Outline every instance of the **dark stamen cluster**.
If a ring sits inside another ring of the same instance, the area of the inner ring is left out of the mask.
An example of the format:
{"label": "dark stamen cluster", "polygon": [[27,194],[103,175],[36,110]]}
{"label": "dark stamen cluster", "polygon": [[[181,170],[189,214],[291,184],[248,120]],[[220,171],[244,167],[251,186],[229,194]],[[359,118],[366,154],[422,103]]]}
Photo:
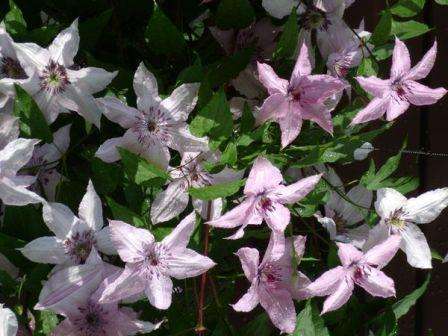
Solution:
{"label": "dark stamen cluster", "polygon": [[65,67],[56,62],[52,60],[48,64],[44,69],[39,77],[41,82],[41,89],[51,93],[52,94],[59,94],[65,91],[67,87],[70,83],[67,72]]}
{"label": "dark stamen cluster", "polygon": [[25,72],[21,66],[19,62],[9,57],[4,57],[0,59],[0,75],[3,77],[15,79],[26,79],[27,77]]}

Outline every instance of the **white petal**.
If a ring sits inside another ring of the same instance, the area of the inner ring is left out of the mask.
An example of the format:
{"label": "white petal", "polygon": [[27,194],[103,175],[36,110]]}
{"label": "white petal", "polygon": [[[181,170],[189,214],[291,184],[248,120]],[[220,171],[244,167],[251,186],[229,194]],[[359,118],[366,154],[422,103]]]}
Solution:
{"label": "white petal", "polygon": [[360,161],[361,161],[367,158],[368,156],[374,149],[372,144],[368,142],[366,142],[363,144],[358,148],[354,151],[354,159]]}
{"label": "white petal", "polygon": [[3,308],[3,304],[0,304],[0,335],[5,336],[16,336],[18,328],[18,324],[17,319],[13,312],[9,309],[7,308]]}
{"label": "white petal", "polygon": [[169,184],[166,190],[158,194],[154,200],[151,207],[151,221],[155,224],[167,221],[175,217],[185,210],[188,204],[189,200],[189,196],[186,190],[185,184],[183,179],[179,179],[174,181]]}
{"label": "white petal", "polygon": [[376,211],[381,218],[385,219],[390,218],[391,214],[392,214],[397,210],[403,207],[407,200],[402,194],[395,190],[390,188],[385,188],[377,190],[377,200],[375,203],[375,207]]}
{"label": "white petal", "polygon": [[21,168],[31,159],[35,145],[39,142],[39,140],[31,139],[26,139],[20,138],[15,140],[14,140],[8,144],[0,152],[0,170],[2,173],[2,175],[14,175]]}
{"label": "white petal", "polygon": [[172,118],[177,121],[186,121],[190,112],[194,109],[197,101],[197,97],[199,86],[199,84],[183,84],[175,89],[170,96],[162,101],[160,107],[167,111]]}
{"label": "white petal", "polygon": [[95,154],[95,156],[99,158],[105,162],[110,163],[118,161],[121,158],[117,148],[121,146],[123,141],[123,137],[118,137],[116,138],[112,138],[105,141],[98,149]]}
{"label": "white petal", "polygon": [[436,219],[439,215],[448,205],[448,188],[441,188],[426,192],[415,198],[410,198],[406,203],[403,209],[405,213],[403,219],[418,223],[427,223],[431,222]]}
{"label": "white petal", "polygon": [[111,255],[117,254],[117,251],[111,239],[110,229],[109,226],[107,226],[95,233],[95,237],[96,245],[99,251],[106,254]]}
{"label": "white petal", "polygon": [[76,55],[78,51],[80,39],[78,29],[78,18],[71,25],[71,26],[65,29],[58,34],[51,44],[48,49],[51,55],[51,59],[66,67],[69,67],[73,65],[73,60]]}
{"label": "white petal", "polygon": [[137,96],[137,106],[139,110],[147,111],[153,107],[158,106],[161,100],[158,94],[158,88],[157,81],[154,75],[150,71],[149,72],[142,61],[135,73],[134,78],[133,84],[134,90]]}
{"label": "white petal", "polygon": [[56,237],[41,237],[32,241],[23,247],[24,248],[19,249],[25,257],[34,262],[40,263],[55,264],[62,264],[69,260],[69,256],[65,253],[65,249],[64,242]]}
{"label": "white petal", "polygon": [[23,206],[29,204],[39,203],[44,201],[40,196],[33,192],[29,190],[24,186],[19,184],[14,183],[14,180],[5,177],[0,179],[0,198],[4,204],[8,205]]}
{"label": "white petal", "polygon": [[104,224],[103,221],[102,204],[100,199],[94,188],[93,184],[91,180],[89,180],[86,193],[83,198],[79,206],[79,210],[78,211],[80,219],[84,220],[90,228],[94,231],[100,231]]}
{"label": "white petal", "polygon": [[431,252],[426,238],[421,230],[415,225],[411,223],[407,223],[405,227],[400,231],[402,239],[401,244],[401,249],[405,252],[407,256],[407,260],[410,265],[417,268],[427,269],[432,268],[431,259]]}
{"label": "white petal", "polygon": [[115,97],[105,97],[97,99],[98,104],[104,115],[110,120],[118,124],[124,128],[128,128],[132,127],[135,123],[139,115],[139,111],[134,108],[126,106],[122,101]]}
{"label": "white petal", "polygon": [[86,93],[93,94],[99,92],[105,89],[112,81],[118,73],[117,71],[113,72],[109,72],[101,68],[92,67],[89,67],[78,70],[68,70],[69,80],[77,86],[82,88]]}
{"label": "white petal", "polygon": [[79,220],[67,206],[63,204],[59,203],[45,203],[43,207],[43,217],[44,221],[51,231],[53,231],[57,237],[61,239],[65,239],[68,235],[74,226]]}
{"label": "white petal", "polygon": [[290,14],[294,6],[296,6],[298,2],[297,0],[262,0],[262,4],[265,10],[272,16],[276,18],[281,19],[286,16]]}
{"label": "white petal", "polygon": [[14,46],[16,50],[17,56],[20,62],[28,76],[32,76],[36,69],[43,69],[49,62],[51,58],[50,53],[48,50],[41,47],[34,43],[15,43]]}

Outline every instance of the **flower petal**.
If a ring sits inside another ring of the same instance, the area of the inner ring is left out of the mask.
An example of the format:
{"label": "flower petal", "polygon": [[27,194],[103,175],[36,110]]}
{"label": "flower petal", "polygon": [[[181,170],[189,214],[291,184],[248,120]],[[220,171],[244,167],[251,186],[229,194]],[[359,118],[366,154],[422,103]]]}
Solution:
{"label": "flower petal", "polygon": [[257,249],[244,247],[238,250],[235,254],[239,257],[243,271],[248,280],[251,282],[256,278],[258,272],[259,258],[259,253]]}
{"label": "flower petal", "polygon": [[151,214],[150,214],[152,223],[156,224],[167,221],[177,216],[185,210],[188,204],[189,200],[189,196],[185,186],[185,182],[182,178],[171,182],[165,190],[158,194],[154,200],[151,206]]}
{"label": "flower petal", "polygon": [[272,204],[272,209],[265,211],[263,215],[265,220],[267,224],[271,229],[280,233],[283,233],[290,221],[290,212],[288,208],[281,204],[276,202]]}
{"label": "flower petal", "polygon": [[3,176],[8,175],[15,175],[19,169],[21,169],[32,157],[35,145],[39,142],[39,140],[33,139],[29,139],[19,138],[8,143],[0,152],[0,167]]}
{"label": "flower petal", "polygon": [[323,174],[318,174],[316,175],[310,176],[302,179],[290,185],[286,186],[280,186],[273,191],[273,198],[278,202],[282,203],[293,204],[304,198],[306,195],[312,191],[320,180]]}
{"label": "flower petal", "polygon": [[117,148],[122,146],[123,141],[123,137],[119,137],[115,138],[112,138],[105,141],[98,149],[95,154],[95,156],[99,158],[103,161],[109,163],[115,162],[119,160],[121,158]]}
{"label": "flower petal", "polygon": [[387,110],[389,106],[389,100],[388,96],[383,98],[375,98],[365,107],[359,112],[357,114],[352,120],[351,125],[363,123],[381,118]]}
{"label": "flower petal", "polygon": [[267,12],[272,16],[278,19],[281,19],[286,16],[290,14],[294,6],[296,6],[298,2],[297,0],[263,0],[262,5]]}
{"label": "flower petal", "polygon": [[436,40],[430,50],[424,55],[420,62],[415,65],[410,71],[406,77],[407,80],[417,80],[421,79],[426,78],[432,69],[434,65],[436,59],[437,51],[437,42]]}
{"label": "flower petal", "polygon": [[101,252],[108,255],[112,255],[117,254],[117,251],[111,239],[111,235],[110,228],[109,226],[106,226],[99,231],[95,233],[95,237],[96,245],[97,249]]}
{"label": "flower petal", "polygon": [[355,262],[359,261],[363,257],[363,253],[357,249],[357,248],[350,244],[340,243],[336,243],[338,247],[338,253],[339,259],[340,259],[343,266],[348,266]]}
{"label": "flower petal", "polygon": [[331,311],[333,311],[339,308],[345,304],[350,298],[354,288],[354,283],[350,278],[346,277],[340,281],[338,286],[332,294],[325,300],[321,314]]}
{"label": "flower petal", "polygon": [[23,248],[19,249],[25,257],[32,261],[37,263],[56,264],[62,264],[68,261],[69,257],[66,253],[64,243],[63,241],[55,237],[40,237],[25,245]]}
{"label": "flower petal", "polygon": [[258,114],[256,116],[256,124],[260,125],[268,120],[272,120],[277,121],[283,116],[287,116],[290,111],[290,103],[283,94],[279,93],[275,93],[268,97],[263,103],[260,109]]}
{"label": "flower petal", "polygon": [[401,249],[405,252],[407,256],[407,260],[410,265],[417,268],[428,269],[432,268],[431,258],[431,252],[426,238],[423,233],[418,227],[418,226],[411,223],[407,223],[405,227],[400,231],[402,239],[401,242]]}
{"label": "flower petal", "polygon": [[368,77],[364,77],[358,76],[356,79],[362,88],[368,93],[376,97],[380,98],[384,96],[384,94],[390,91],[390,81],[388,80],[383,80],[379,78],[372,76]]}
{"label": "flower petal", "polygon": [[390,92],[389,97],[389,104],[387,110],[386,117],[387,121],[391,121],[395,119],[401,115],[409,109],[410,105],[410,104],[407,100],[403,99],[400,97],[394,92]]}
{"label": "flower petal", "polygon": [[407,200],[402,194],[395,190],[391,188],[382,188],[377,191],[377,199],[375,203],[375,207],[376,211],[380,217],[385,219],[389,218],[395,211],[401,208],[405,205]]}
{"label": "flower petal", "polygon": [[391,79],[398,79],[408,74],[411,67],[411,63],[409,51],[405,44],[397,38],[395,38],[395,46],[393,51],[392,64],[390,74]]}
{"label": "flower petal", "polygon": [[53,60],[66,67],[69,67],[73,65],[73,60],[76,55],[78,51],[80,39],[78,29],[78,18],[71,25],[71,26],[65,29],[58,34],[51,44],[48,49],[52,59]]}
{"label": "flower petal", "polygon": [[400,235],[391,235],[388,239],[374,246],[369,250],[365,254],[363,260],[364,260],[371,265],[375,265],[380,269],[387,265],[394,256],[400,247],[401,237]]}
{"label": "flower petal", "polygon": [[54,232],[57,238],[64,239],[68,236],[72,229],[79,220],[67,206],[63,204],[59,203],[44,203],[43,210],[43,219],[46,224],[50,230]]}
{"label": "flower petal", "polygon": [[410,103],[414,105],[419,106],[431,105],[436,103],[446,94],[447,90],[444,88],[439,88],[433,89],[414,81],[406,81],[406,98]]}
{"label": "flower petal", "polygon": [[23,205],[31,204],[40,203],[44,201],[40,196],[33,192],[29,190],[24,186],[14,183],[14,180],[4,177],[0,179],[0,200],[6,205],[25,206]]}
{"label": "flower petal", "polygon": [[368,267],[367,269],[364,269],[364,273],[362,277],[355,279],[356,284],[364,288],[367,292],[373,296],[385,298],[395,296],[396,293],[393,279],[385,275],[382,271],[372,267]]}
{"label": "flower petal", "polygon": [[132,127],[135,123],[139,114],[138,110],[134,108],[126,106],[122,101],[115,97],[105,97],[97,99],[98,104],[104,115],[110,120],[118,124],[124,128],[128,128]]}
{"label": "flower petal", "polygon": [[257,291],[257,287],[259,287],[255,284],[252,284],[248,290],[236,303],[231,305],[235,311],[240,312],[249,312],[253,310],[259,303],[259,299]]}
{"label": "flower petal", "polygon": [[287,91],[288,81],[277,76],[277,75],[271,66],[267,64],[257,62],[258,75],[260,81],[264,86],[267,90],[270,95],[277,94],[277,93],[285,95]]}
{"label": "flower petal", "polygon": [[309,285],[307,287],[308,291],[314,296],[326,296],[331,294],[335,292],[335,290],[339,287],[339,283],[344,280],[346,275],[346,271],[343,266],[339,266],[324,273]]}
{"label": "flower petal", "polygon": [[308,47],[306,43],[302,43],[302,45],[300,49],[300,52],[293,70],[290,81],[292,83],[298,83],[301,78],[301,77],[310,75],[312,71],[313,67],[310,60],[309,54]]}
{"label": "flower petal", "polygon": [[15,315],[11,310],[7,308],[3,308],[3,304],[0,307],[0,334],[3,336],[15,336],[17,335],[18,327],[18,323],[17,319]]}
{"label": "flower petal", "polygon": [[86,193],[80,203],[78,212],[80,219],[84,220],[90,228],[94,231],[100,231],[104,224],[103,219],[102,204],[100,199],[94,188],[93,184],[91,180],[89,180]]}
{"label": "flower petal", "polygon": [[172,299],[172,295],[173,285],[172,280],[167,276],[160,274],[156,274],[151,277],[146,286],[145,292],[151,304],[156,308],[165,310],[169,308],[171,304]]}
{"label": "flower petal", "polygon": [[162,240],[162,244],[166,247],[171,251],[175,252],[176,251],[181,251],[185,249],[187,245],[194,230],[196,221],[196,216],[195,212],[192,212],[187,216],[173,229],[171,233]]}
{"label": "flower petal", "polygon": [[95,67],[86,67],[79,70],[68,70],[68,74],[71,82],[77,86],[82,88],[85,92],[90,94],[94,94],[103,90],[111,83],[118,73],[117,71],[113,72],[109,72],[104,69]]}
{"label": "flower petal", "polygon": [[159,105],[161,100],[158,94],[158,88],[157,81],[154,75],[149,71],[148,71],[143,62],[141,62],[135,73],[133,83],[134,90],[137,96],[137,105],[138,109],[144,111],[148,111],[152,108]]}
{"label": "flower petal", "polygon": [[440,188],[430,191],[426,192],[414,198],[410,198],[406,203],[403,208],[404,215],[403,219],[408,220],[412,222],[421,224],[425,223],[429,223],[435,220],[439,215],[448,205],[448,188]]}
{"label": "flower petal", "polygon": [[208,270],[216,265],[211,259],[196,252],[190,249],[184,249],[184,250],[173,253],[169,256],[166,260],[168,267],[166,274],[177,279],[184,279],[198,276],[208,271]]}
{"label": "flower petal", "polygon": [[174,120],[179,121],[186,121],[190,113],[196,105],[198,92],[199,88],[199,84],[195,83],[190,83],[188,84],[183,84],[176,88],[169,97],[163,100],[160,105],[160,108],[164,109]]}
{"label": "flower petal", "polygon": [[283,182],[283,177],[279,169],[273,165],[270,161],[263,157],[257,157],[253,165],[246,183],[244,190],[244,194],[256,195],[277,186]]}

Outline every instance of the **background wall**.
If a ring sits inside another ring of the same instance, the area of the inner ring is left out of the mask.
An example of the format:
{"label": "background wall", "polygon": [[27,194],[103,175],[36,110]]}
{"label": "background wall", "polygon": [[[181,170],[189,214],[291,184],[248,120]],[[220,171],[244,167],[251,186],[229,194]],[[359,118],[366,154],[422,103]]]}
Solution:
{"label": "background wall", "polygon": [[[399,254],[387,268],[387,273],[396,279],[397,289],[397,297],[402,297],[411,291],[424,281],[427,273],[431,273],[431,282],[425,294],[412,310],[400,323],[400,336],[418,336],[429,335],[440,336],[448,335],[448,265],[434,260],[432,272],[417,271],[408,265],[403,253]],[[408,149],[439,153],[448,153],[448,98],[446,97],[438,103],[428,108],[414,108],[403,117],[398,120],[392,130],[375,141],[374,146],[382,150],[374,152],[374,158],[376,162],[383,161],[394,153],[398,152],[404,138],[408,136]],[[432,87],[448,86],[448,9],[444,6],[440,6],[433,0],[428,0],[422,17],[426,24],[434,28],[433,32],[421,38],[413,39],[409,45],[413,64],[419,61],[425,51],[429,49],[436,36],[439,50],[437,61],[426,83]],[[400,168],[400,172],[420,177],[420,187],[416,194],[439,187],[448,186],[448,156],[427,156],[405,155]],[[364,17],[367,30],[372,31],[379,19],[379,14],[384,5],[385,0],[358,0],[346,14],[346,18],[352,26],[357,26]],[[420,226],[426,235],[431,247],[437,251],[443,256],[448,252],[448,213],[446,209],[439,218],[431,224]],[[355,166],[349,170],[359,176],[359,169]]]}

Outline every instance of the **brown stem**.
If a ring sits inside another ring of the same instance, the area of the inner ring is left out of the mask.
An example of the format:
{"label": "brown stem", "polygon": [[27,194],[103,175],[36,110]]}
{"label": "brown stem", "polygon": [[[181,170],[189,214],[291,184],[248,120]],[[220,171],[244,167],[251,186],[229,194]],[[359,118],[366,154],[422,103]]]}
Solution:
{"label": "brown stem", "polygon": [[[196,334],[200,336],[204,336],[207,330],[204,324],[204,309],[205,297],[206,293],[205,292],[207,281],[207,271],[201,275],[199,298],[198,311],[198,320],[197,325],[195,329]],[[209,244],[210,228],[207,224],[204,227],[204,250],[203,255],[206,256],[208,255]],[[211,220],[212,201],[208,201],[207,206],[207,221]]]}

